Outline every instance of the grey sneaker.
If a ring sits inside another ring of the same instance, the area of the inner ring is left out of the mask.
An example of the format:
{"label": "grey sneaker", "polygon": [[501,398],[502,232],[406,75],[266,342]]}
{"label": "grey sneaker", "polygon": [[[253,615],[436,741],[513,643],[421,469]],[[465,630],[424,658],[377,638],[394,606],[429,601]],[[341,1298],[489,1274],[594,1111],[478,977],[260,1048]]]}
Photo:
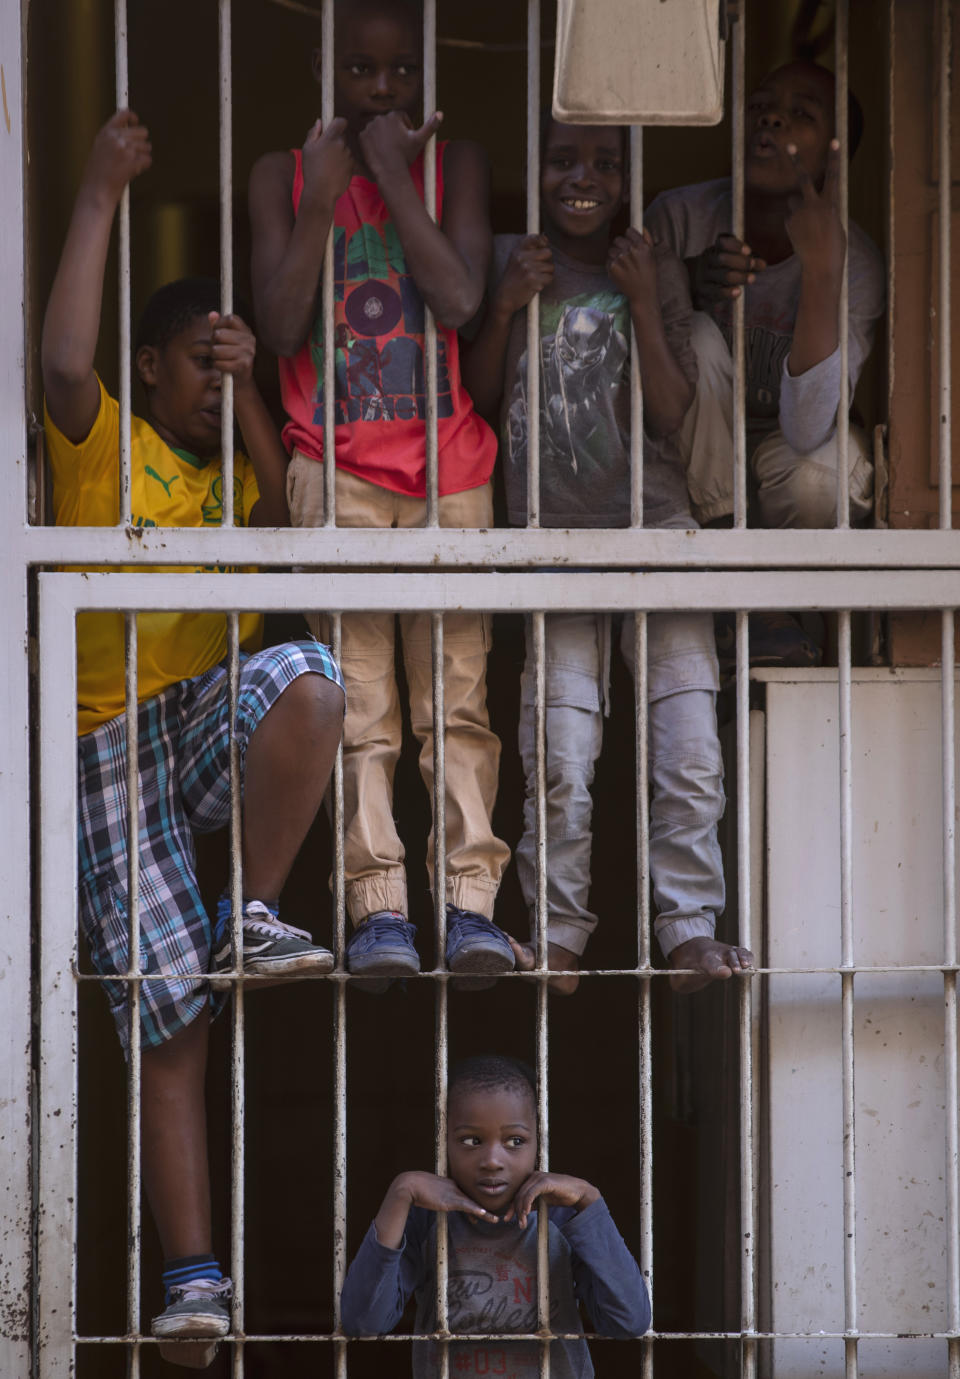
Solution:
{"label": "grey sneaker", "polygon": [[359,923],[346,946],[346,966],[350,973],[364,979],[356,983],[359,989],[371,994],[379,994],[386,990],[394,978],[405,978],[420,972],[420,962],[413,940],[417,929],[399,912],[385,910],[372,913]]}
{"label": "grey sneaker", "polygon": [[152,1320],[150,1332],[162,1342],[158,1347],[161,1357],[168,1362],[190,1368],[206,1368],[216,1355],[219,1339],[229,1333],[231,1322],[229,1306],[233,1291],[231,1279],[225,1278],[218,1281],[196,1279],[169,1289],[170,1301],[163,1312]]}
{"label": "grey sneaker", "polygon": [[[328,949],[312,944],[310,934],[280,921],[276,912],[259,900],[244,901],[243,916],[243,970],[246,975],[296,978],[330,972],[333,967],[333,955]],[[230,895],[222,895],[218,905],[215,945],[210,983],[215,990],[230,987],[230,978],[218,974],[230,970],[232,963],[230,934],[231,900]]]}
{"label": "grey sneaker", "polygon": [[454,983],[460,990],[479,990],[492,986],[500,975],[515,968],[515,959],[513,951],[504,933],[494,923],[479,914],[446,903],[447,929],[446,958],[448,968],[460,978]]}

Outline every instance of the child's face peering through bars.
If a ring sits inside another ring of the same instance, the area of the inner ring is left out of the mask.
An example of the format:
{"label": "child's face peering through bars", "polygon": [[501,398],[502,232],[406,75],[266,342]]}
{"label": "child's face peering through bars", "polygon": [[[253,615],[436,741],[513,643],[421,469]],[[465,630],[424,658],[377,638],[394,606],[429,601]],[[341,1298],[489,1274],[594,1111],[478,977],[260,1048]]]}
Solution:
{"label": "child's face peering through bars", "polygon": [[516,1087],[480,1088],[465,1084],[451,1092],[448,1119],[448,1166],[450,1175],[463,1192],[488,1211],[500,1216],[510,1206],[518,1190],[537,1166],[536,1111],[532,1094]]}
{"label": "child's face peering through bars", "polygon": [[624,132],[620,127],[567,125],[550,120],[544,142],[540,188],[544,219],[561,237],[579,240],[599,237],[606,241],[609,225],[623,204],[625,188],[624,155]]}
{"label": "child's face peering through bars", "polygon": [[[396,110],[416,120],[421,93],[422,72],[421,33],[411,6],[386,4],[381,0],[355,0],[351,5],[337,5],[334,69],[334,114],[347,120],[349,132],[355,137],[377,116]],[[313,56],[314,77],[320,82],[320,53],[318,49]]]}
{"label": "child's face peering through bars", "polygon": [[833,75],[813,62],[799,61],[783,66],[770,74],[748,100],[746,114],[745,178],[750,190],[775,195],[791,194],[799,189],[796,168],[785,146],[796,145],[797,157],[818,187],[822,181],[835,122],[835,96]]}

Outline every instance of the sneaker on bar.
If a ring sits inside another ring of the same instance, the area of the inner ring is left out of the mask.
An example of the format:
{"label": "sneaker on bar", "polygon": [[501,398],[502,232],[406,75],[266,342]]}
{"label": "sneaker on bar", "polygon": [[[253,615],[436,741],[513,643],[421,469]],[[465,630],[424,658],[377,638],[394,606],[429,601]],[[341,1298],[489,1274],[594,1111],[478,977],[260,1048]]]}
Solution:
{"label": "sneaker on bar", "polygon": [[200,1278],[170,1287],[168,1291],[168,1304],[163,1312],[152,1320],[151,1332],[160,1341],[169,1343],[158,1346],[162,1359],[189,1368],[207,1368],[216,1354],[218,1340],[229,1333],[231,1322],[229,1306],[233,1290],[230,1278],[215,1280]]}
{"label": "sneaker on bar", "polygon": [[[816,637],[810,633],[796,615],[786,612],[753,612],[749,616],[749,662],[751,667],[814,667],[822,664],[823,650]],[[714,616],[718,656],[721,673],[725,678],[733,674],[736,667],[736,622],[734,613],[719,613]],[[814,619],[821,639],[823,635],[822,619]]]}
{"label": "sneaker on bar", "polygon": [[360,921],[346,946],[346,965],[349,973],[364,980],[357,983],[359,989],[371,994],[379,994],[386,990],[392,980],[406,978],[419,972],[420,960],[413,942],[416,929],[401,912],[389,910],[374,911]]}
{"label": "sneaker on bar", "polygon": [[446,958],[448,969],[458,977],[455,985],[460,989],[480,990],[493,985],[497,977],[515,968],[515,957],[506,935],[492,921],[477,913],[446,903],[447,929]]}
{"label": "sneaker on bar", "polygon": [[[313,944],[309,933],[281,922],[276,909],[258,900],[244,901],[242,924],[243,948],[243,972],[250,976],[283,977],[298,978],[331,971],[334,963],[333,955],[328,949]],[[218,903],[215,949],[212,966],[211,986],[218,990],[229,986],[230,978],[222,975],[233,967],[230,926],[232,908],[230,894],[223,894]]]}

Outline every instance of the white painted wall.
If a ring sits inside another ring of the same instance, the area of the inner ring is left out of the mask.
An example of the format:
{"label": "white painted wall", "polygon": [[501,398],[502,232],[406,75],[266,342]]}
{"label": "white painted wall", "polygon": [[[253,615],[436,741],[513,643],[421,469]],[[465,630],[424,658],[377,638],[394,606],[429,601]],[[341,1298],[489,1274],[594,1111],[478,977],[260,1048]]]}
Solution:
{"label": "white painted wall", "polygon": [[[857,1278],[860,1329],[899,1333],[945,1329],[945,1091],[943,1073],[943,982],[938,972],[859,975],[855,981]],[[843,1330],[843,1253],[840,977],[812,975],[769,976],[765,1073],[769,1136],[760,1185],[770,1231],[770,1266],[761,1291],[768,1308],[762,1328],[783,1331]],[[940,688],[938,671],[855,670],[852,693],[855,960],[857,964],[939,964],[943,955]],[[761,673],[766,683],[766,966],[822,967],[840,964],[839,792],[836,671]],[[861,1341],[860,1379],[944,1376],[947,1362],[945,1341]],[[777,1379],[840,1379],[844,1372],[842,1340],[775,1342],[773,1373]]]}

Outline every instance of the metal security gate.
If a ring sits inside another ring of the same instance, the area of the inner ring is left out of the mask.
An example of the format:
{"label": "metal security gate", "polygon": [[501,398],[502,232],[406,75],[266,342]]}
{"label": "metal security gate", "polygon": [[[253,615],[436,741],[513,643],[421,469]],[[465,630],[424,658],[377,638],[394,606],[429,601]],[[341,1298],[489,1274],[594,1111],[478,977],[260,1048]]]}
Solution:
{"label": "metal security gate", "polygon": [[[0,219],[0,265],[5,271],[0,422],[12,462],[4,469],[2,592],[4,709],[2,725],[7,933],[0,991],[0,1101],[5,1154],[0,1187],[0,1374],[55,1379],[73,1373],[78,1347],[122,1347],[134,1376],[153,1339],[140,1333],[139,1038],[134,1036],[129,1069],[127,1330],[113,1335],[79,1336],[76,1321],[77,993],[75,848],[75,624],[78,611],[107,608],[128,614],[128,704],[136,706],[136,611],[217,608],[231,618],[231,675],[237,674],[236,613],[322,606],[334,612],[428,610],[433,614],[437,942],[444,949],[443,613],[455,610],[532,612],[537,659],[539,980],[536,1031],[541,1166],[549,1162],[549,1098],[544,781],[545,777],[543,615],[564,609],[636,613],[635,682],[638,892],[636,965],[585,974],[591,982],[626,976],[636,983],[641,1265],[653,1299],[653,1331],[630,1345],[643,1376],[654,1376],[664,1346],[693,1337],[739,1342],[739,1372],[748,1379],[763,1372],[758,1288],[758,1009],[763,982],[781,969],[763,968],[740,982],[740,1326],[725,1333],[659,1332],[654,1278],[651,983],[665,976],[651,966],[647,872],[646,613],[728,608],[737,612],[736,732],[739,943],[752,946],[757,884],[752,830],[748,610],[830,610],[838,612],[839,815],[841,963],[822,970],[839,984],[842,1005],[843,1191],[844,1327],[830,1334],[843,1344],[845,1376],[860,1374],[859,1341],[903,1336],[895,1317],[888,1332],[864,1332],[858,1325],[854,1011],[856,977],[867,970],[854,961],[855,914],[851,814],[857,783],[851,755],[851,613],[920,609],[941,613],[942,874],[944,937],[942,962],[912,969],[942,974],[944,997],[944,1176],[945,1326],[922,1334],[943,1344],[946,1373],[960,1379],[960,1205],[958,1123],[954,612],[960,605],[960,546],[951,529],[950,245],[950,11],[941,13],[939,181],[939,531],[850,530],[845,519],[835,531],[747,530],[743,311],[734,314],[736,530],[691,532],[643,531],[639,379],[635,370],[633,528],[604,533],[539,529],[536,373],[531,374],[530,513],[525,531],[451,531],[438,528],[435,353],[428,349],[428,523],[422,531],[345,531],[335,526],[333,467],[326,470],[326,523],[315,531],[234,530],[229,458],[223,530],[52,529],[27,524],[23,348],[17,307],[23,300],[23,242],[11,216]],[[244,1326],[244,998],[240,978],[233,1005],[231,1239],[235,1299],[229,1351],[232,1375],[242,1377],[250,1342],[332,1347],[336,1375],[347,1376],[353,1346],[339,1330],[339,1292],[346,1266],[347,1062],[341,771],[335,774],[335,971],[326,979],[335,986],[332,1055],[335,1061],[334,1208],[330,1225],[336,1330],[329,1334],[251,1336]],[[29,781],[28,599],[34,571],[57,565],[160,565],[282,566],[285,573],[197,575],[40,573],[36,576],[39,715],[35,849],[38,887],[31,886]],[[0,181],[9,204],[22,204],[21,19],[8,5],[0,15],[0,52],[8,138],[0,140]],[[220,0],[221,230],[224,309],[232,302],[231,3]],[[527,230],[536,231],[541,17],[537,0],[528,0]],[[436,1169],[445,1171],[448,998],[443,967],[417,978],[435,987]],[[123,511],[129,514],[129,236],[121,210],[121,411]],[[744,62],[742,22],[732,24],[734,205],[742,205]],[[846,514],[846,291],[840,313],[842,376],[838,510]],[[838,0],[836,54],[839,138],[846,140],[846,3]],[[425,3],[425,106],[436,106],[436,2]],[[332,117],[332,0],[323,0],[324,120]],[[550,1373],[547,1270],[541,1267],[537,1310],[542,1374]],[[125,9],[117,0],[117,104],[126,104]],[[642,135],[633,133],[631,197],[634,224],[642,210]],[[445,1231],[438,1247],[438,1336],[447,1333]],[[235,787],[231,885],[239,897],[239,797]],[[134,1012],[140,997],[134,902],[129,985]],[[326,319],[325,387],[333,388],[333,312]],[[233,454],[229,385],[224,386],[224,455]],[[39,939],[39,962],[33,970],[27,917],[33,907]],[[537,345],[536,303],[528,315],[528,343]],[[332,248],[328,245],[323,284],[333,284]],[[846,162],[841,211],[846,222]],[[436,208],[428,176],[427,207]]]}

